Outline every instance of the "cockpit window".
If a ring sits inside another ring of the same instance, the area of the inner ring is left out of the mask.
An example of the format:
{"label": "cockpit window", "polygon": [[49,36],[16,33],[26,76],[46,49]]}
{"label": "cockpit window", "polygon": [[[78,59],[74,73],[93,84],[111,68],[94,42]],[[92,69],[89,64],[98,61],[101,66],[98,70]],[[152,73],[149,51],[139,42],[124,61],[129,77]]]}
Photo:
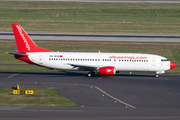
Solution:
{"label": "cockpit window", "polygon": [[164,62],[165,61],[170,61],[167,59],[162,59],[160,60]]}

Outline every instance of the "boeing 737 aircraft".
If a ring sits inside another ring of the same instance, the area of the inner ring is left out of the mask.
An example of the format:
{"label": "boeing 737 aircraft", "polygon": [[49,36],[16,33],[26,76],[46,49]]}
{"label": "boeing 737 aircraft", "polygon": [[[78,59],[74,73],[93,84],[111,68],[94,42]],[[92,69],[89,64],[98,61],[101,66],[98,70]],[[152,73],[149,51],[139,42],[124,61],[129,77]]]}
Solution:
{"label": "boeing 737 aircraft", "polygon": [[129,72],[136,71],[152,71],[156,72],[156,76],[157,78],[159,73],[160,74],[165,73],[166,70],[169,70],[177,66],[174,63],[170,61],[166,58],[158,55],[149,54],[133,53],[103,53],[99,52],[95,53],[89,52],[56,52],[39,47],[38,47],[28,35],[19,24],[18,24],[13,23],[12,26],[18,50],[14,51],[14,53],[8,53],[14,55],[16,59],[22,60],[23,61],[29,64],[32,64],[52,69],[63,70],[81,70],[90,71],[87,76],[92,76],[96,74],[105,75],[115,75],[117,72],[122,71],[131,71]]}

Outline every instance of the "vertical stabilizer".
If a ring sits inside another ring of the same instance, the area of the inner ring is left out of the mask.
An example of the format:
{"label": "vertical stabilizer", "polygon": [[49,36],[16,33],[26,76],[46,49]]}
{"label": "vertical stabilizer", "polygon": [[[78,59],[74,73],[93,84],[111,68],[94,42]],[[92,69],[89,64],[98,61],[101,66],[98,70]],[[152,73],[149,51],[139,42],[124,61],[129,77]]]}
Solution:
{"label": "vertical stabilizer", "polygon": [[19,24],[13,23],[12,26],[14,33],[15,38],[18,50],[19,53],[34,52],[52,52],[52,51],[42,48],[38,47],[28,35],[24,30]]}

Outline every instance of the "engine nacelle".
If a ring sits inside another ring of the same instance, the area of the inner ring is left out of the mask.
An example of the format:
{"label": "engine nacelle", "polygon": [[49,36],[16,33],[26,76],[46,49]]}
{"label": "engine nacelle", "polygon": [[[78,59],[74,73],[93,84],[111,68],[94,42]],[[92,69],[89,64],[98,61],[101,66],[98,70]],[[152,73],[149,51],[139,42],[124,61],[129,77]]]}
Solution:
{"label": "engine nacelle", "polygon": [[116,73],[115,67],[111,66],[106,66],[108,67],[103,67],[99,68],[99,74],[102,75],[115,75]]}

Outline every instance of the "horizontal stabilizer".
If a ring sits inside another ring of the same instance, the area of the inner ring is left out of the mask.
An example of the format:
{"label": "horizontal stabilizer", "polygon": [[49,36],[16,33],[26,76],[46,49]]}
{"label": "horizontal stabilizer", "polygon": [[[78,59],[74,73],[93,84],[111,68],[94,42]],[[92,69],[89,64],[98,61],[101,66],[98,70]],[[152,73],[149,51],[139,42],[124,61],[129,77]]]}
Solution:
{"label": "horizontal stabilizer", "polygon": [[25,56],[29,56],[26,54],[14,53],[6,52],[5,53],[14,55]]}

